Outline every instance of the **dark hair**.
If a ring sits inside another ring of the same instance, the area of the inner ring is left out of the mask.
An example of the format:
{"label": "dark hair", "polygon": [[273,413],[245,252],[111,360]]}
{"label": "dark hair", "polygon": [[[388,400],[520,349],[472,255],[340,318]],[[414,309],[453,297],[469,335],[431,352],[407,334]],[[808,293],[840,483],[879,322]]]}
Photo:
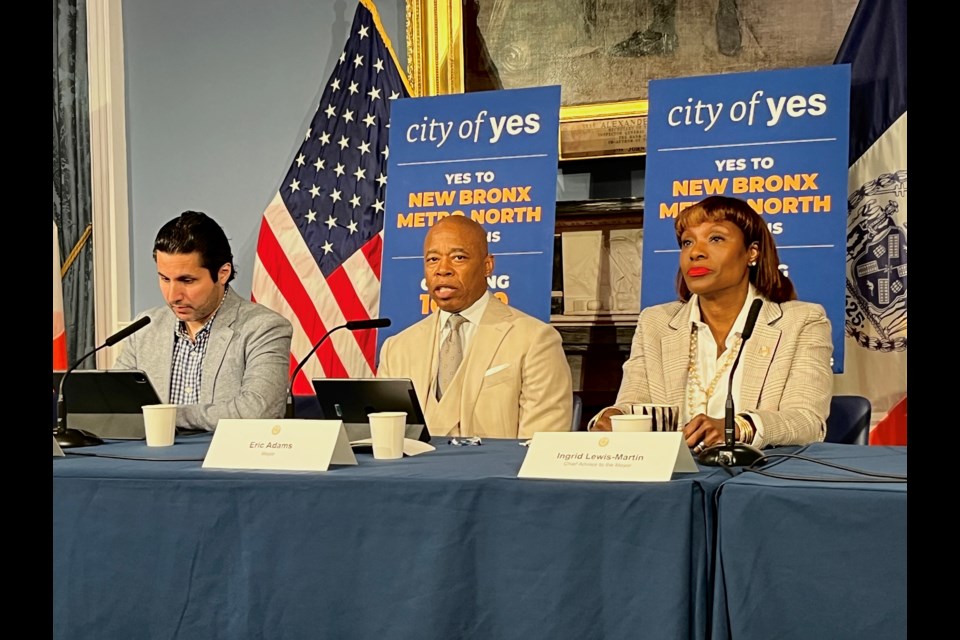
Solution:
{"label": "dark hair", "polygon": [[[682,210],[675,221],[675,232],[678,244],[685,229],[707,222],[730,222],[739,228],[744,235],[744,247],[749,247],[755,242],[759,249],[757,265],[749,268],[749,280],[761,295],[772,301],[778,303],[797,299],[796,292],[790,279],[779,270],[779,261],[774,240],[766,224],[757,212],[745,201],[738,198],[722,196],[710,196]],[[681,267],[677,274],[677,290],[681,301],[688,301],[691,294],[683,279]]]}
{"label": "dark hair", "polygon": [[186,211],[162,226],[156,237],[153,250],[154,261],[158,251],[171,254],[186,254],[198,252],[201,258],[201,265],[208,270],[215,282],[218,278],[218,272],[223,265],[229,263],[231,267],[231,273],[227,281],[232,281],[236,274],[236,269],[233,263],[233,257],[229,242],[221,226],[203,212]]}

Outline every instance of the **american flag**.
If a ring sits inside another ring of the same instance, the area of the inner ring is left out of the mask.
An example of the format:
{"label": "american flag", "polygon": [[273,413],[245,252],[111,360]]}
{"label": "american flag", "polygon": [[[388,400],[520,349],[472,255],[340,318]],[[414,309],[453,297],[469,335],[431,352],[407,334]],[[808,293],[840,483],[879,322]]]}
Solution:
{"label": "american flag", "polygon": [[[294,328],[290,359],[290,372],[328,330],[350,321],[377,317],[379,302],[390,106],[392,100],[411,94],[371,0],[359,0],[347,42],[324,89],[318,107],[274,199],[265,210],[260,229],[253,273],[252,298],[289,318]],[[375,373],[376,330],[353,332],[342,330],[331,335],[299,373],[292,388],[295,394],[312,394],[310,380],[315,377],[372,377]]]}

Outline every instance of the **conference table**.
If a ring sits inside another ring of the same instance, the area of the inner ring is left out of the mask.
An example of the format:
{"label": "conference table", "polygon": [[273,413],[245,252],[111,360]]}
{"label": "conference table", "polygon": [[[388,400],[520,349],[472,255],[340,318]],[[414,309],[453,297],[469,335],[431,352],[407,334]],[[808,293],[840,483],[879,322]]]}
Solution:
{"label": "conference table", "polygon": [[[896,479],[907,475],[907,447],[881,447],[816,443],[790,453],[797,456],[771,460],[762,470],[769,475],[747,472],[725,481],[717,495],[716,565],[711,636],[715,639],[775,638],[779,640],[838,639],[902,640],[907,637],[907,483]],[[851,468],[875,475],[850,472]]]}
{"label": "conference table", "polygon": [[659,483],[627,483],[517,479],[526,450],[515,440],[485,440],[481,446],[453,446],[435,437],[436,451],[389,462],[359,452],[357,466],[337,466],[325,472],[276,472],[203,469],[200,465],[210,443],[210,435],[179,437],[172,448],[147,448],[143,442],[114,442],[70,451],[53,461],[53,621],[55,638],[272,638],[560,639],[623,638],[706,638],[711,626],[716,492],[730,473],[709,467]]}

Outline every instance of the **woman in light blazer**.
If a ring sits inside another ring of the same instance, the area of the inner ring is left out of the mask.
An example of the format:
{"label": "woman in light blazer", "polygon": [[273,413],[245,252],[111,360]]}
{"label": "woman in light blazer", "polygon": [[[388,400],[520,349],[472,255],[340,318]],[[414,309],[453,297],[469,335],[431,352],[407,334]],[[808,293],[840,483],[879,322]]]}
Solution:
{"label": "woman in light blazer", "polygon": [[[698,453],[705,447],[724,442],[724,410],[731,364],[744,344],[741,359],[732,378],[737,441],[759,448],[775,445],[796,445],[822,441],[833,388],[831,327],[822,305],[798,301],[792,282],[781,272],[774,240],[765,222],[744,200],[715,195],[683,210],[676,219],[675,230],[680,252],[677,282],[679,301],[648,307],[641,312],[615,405],[604,409],[591,420],[591,430],[610,430],[610,415],[629,413],[632,403],[670,404],[679,407],[685,440]],[[754,300],[762,301],[752,336],[743,344],[741,335]]]}

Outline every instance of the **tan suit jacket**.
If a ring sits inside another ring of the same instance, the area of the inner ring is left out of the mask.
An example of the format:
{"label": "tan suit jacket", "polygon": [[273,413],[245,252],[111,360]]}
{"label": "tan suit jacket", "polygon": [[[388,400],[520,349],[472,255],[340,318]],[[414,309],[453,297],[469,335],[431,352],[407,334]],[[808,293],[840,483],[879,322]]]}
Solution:
{"label": "tan suit jacket", "polygon": [[548,324],[491,298],[455,377],[439,402],[432,396],[432,384],[436,374],[438,357],[439,311],[385,341],[381,348],[378,377],[412,378],[430,434],[437,436],[456,434],[498,438],[529,438],[536,431],[570,431],[572,419],[572,390],[571,375],[558,332]]}
{"label": "tan suit jacket", "polygon": [[[735,410],[758,415],[762,421],[763,435],[754,441],[755,446],[802,444],[823,440],[832,391],[833,377],[831,366],[832,344],[830,324],[821,305],[805,302],[791,301],[779,304],[764,300],[752,337],[747,341],[738,367],[743,373],[740,397],[735,399]],[[646,308],[641,312],[631,347],[631,355],[623,367],[623,377],[615,406],[626,413],[631,403],[662,403],[680,406],[685,402],[690,342],[689,309],[687,303],[673,302]]]}

